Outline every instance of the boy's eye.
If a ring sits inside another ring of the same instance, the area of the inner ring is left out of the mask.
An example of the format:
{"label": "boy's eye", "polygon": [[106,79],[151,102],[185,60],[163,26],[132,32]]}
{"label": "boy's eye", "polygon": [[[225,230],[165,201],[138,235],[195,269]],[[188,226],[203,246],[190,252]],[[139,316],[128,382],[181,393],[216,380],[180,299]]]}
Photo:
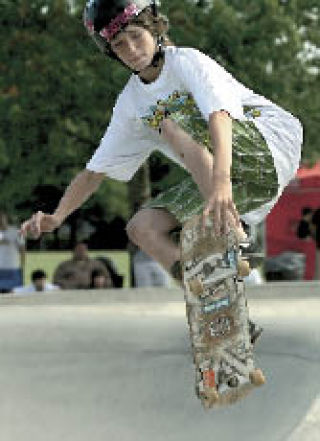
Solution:
{"label": "boy's eye", "polygon": [[120,47],[121,47],[122,43],[123,42],[117,42],[119,43],[114,43],[114,45],[113,46],[117,48]]}
{"label": "boy's eye", "polygon": [[[113,43],[113,47],[118,48],[122,47],[124,43],[123,41],[118,41],[120,42]],[[141,33],[137,32],[131,34],[132,38],[137,39],[141,37]]]}

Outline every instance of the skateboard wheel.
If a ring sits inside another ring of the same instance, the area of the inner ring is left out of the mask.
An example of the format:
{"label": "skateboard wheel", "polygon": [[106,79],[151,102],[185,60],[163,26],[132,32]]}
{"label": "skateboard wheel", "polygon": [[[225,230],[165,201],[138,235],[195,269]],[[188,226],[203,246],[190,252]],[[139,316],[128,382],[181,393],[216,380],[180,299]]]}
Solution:
{"label": "skateboard wheel", "polygon": [[250,380],[252,384],[256,386],[260,386],[266,383],[266,380],[261,369],[256,369],[250,373]]}
{"label": "skateboard wheel", "polygon": [[243,260],[240,260],[238,263],[238,275],[241,277],[245,277],[249,275],[251,270],[248,262]]}
{"label": "skateboard wheel", "polygon": [[204,397],[202,398],[202,402],[205,408],[208,409],[213,405],[219,401],[219,393],[215,390],[209,390],[211,391],[206,391]]}
{"label": "skateboard wheel", "polygon": [[188,282],[189,284],[189,288],[192,293],[196,295],[200,295],[203,291],[204,290],[203,287],[202,283],[197,278],[193,278]]}

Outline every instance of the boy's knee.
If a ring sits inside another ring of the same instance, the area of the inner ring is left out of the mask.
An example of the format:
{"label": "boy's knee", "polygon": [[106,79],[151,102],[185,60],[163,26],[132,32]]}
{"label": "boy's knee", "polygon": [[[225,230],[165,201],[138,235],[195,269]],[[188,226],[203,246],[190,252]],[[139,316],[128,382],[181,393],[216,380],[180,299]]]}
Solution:
{"label": "boy's knee", "polygon": [[129,239],[134,243],[136,243],[136,239],[138,235],[138,229],[136,223],[131,219],[126,226],[126,232],[128,236]]}
{"label": "boy's knee", "polygon": [[139,212],[127,223],[126,230],[128,236],[131,241],[137,245],[150,234],[150,226],[148,221],[146,217],[144,216]]}

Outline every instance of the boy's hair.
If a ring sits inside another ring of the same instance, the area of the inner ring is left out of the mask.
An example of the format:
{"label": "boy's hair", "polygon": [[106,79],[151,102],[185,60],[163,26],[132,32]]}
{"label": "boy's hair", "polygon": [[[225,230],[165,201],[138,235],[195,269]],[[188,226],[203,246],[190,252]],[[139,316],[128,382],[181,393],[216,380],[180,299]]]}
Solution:
{"label": "boy's hair", "polygon": [[168,36],[169,27],[169,22],[168,18],[164,15],[158,12],[158,15],[155,17],[150,6],[142,11],[139,15],[131,20],[129,24],[141,26],[148,30],[154,36],[163,36],[163,46],[174,46],[174,43],[170,40]]}
{"label": "boy's hair", "polygon": [[40,270],[36,270],[32,272],[31,278],[32,282],[33,282],[40,279],[46,278],[47,276],[45,272],[43,270],[39,269]]}
{"label": "boy's hair", "polygon": [[[169,30],[169,22],[168,18],[164,15],[158,12],[158,16],[154,17],[151,7],[147,7],[136,17],[132,18],[128,24],[140,26],[146,29],[155,37],[159,36],[163,38],[163,46],[174,46],[174,44],[169,38],[167,34]],[[113,53],[108,42],[102,37],[98,33],[94,33],[93,38],[101,51],[105,54],[111,56]]]}

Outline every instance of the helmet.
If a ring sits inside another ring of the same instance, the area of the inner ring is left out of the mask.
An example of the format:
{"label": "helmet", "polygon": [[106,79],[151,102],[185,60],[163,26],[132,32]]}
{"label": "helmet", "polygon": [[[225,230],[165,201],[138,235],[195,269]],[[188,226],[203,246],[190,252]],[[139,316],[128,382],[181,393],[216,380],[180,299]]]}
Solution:
{"label": "helmet", "polygon": [[152,4],[156,3],[149,0],[112,0],[114,1],[106,0],[89,0],[85,8],[85,12],[84,21],[86,26],[90,33],[95,32],[110,42],[111,38],[129,22],[132,17],[136,16]]}
{"label": "helmet", "polygon": [[[131,19],[139,15],[146,7],[151,7],[154,17],[158,15],[156,0],[88,0],[84,12],[84,24],[90,34],[100,49],[106,54],[112,58],[116,59],[124,64],[114,53],[111,48],[110,43],[111,39],[129,23]],[[154,58],[151,63],[152,66],[159,60],[159,56],[162,52],[162,38],[160,37],[157,42],[157,49]],[[133,73],[139,73],[135,71]]]}

